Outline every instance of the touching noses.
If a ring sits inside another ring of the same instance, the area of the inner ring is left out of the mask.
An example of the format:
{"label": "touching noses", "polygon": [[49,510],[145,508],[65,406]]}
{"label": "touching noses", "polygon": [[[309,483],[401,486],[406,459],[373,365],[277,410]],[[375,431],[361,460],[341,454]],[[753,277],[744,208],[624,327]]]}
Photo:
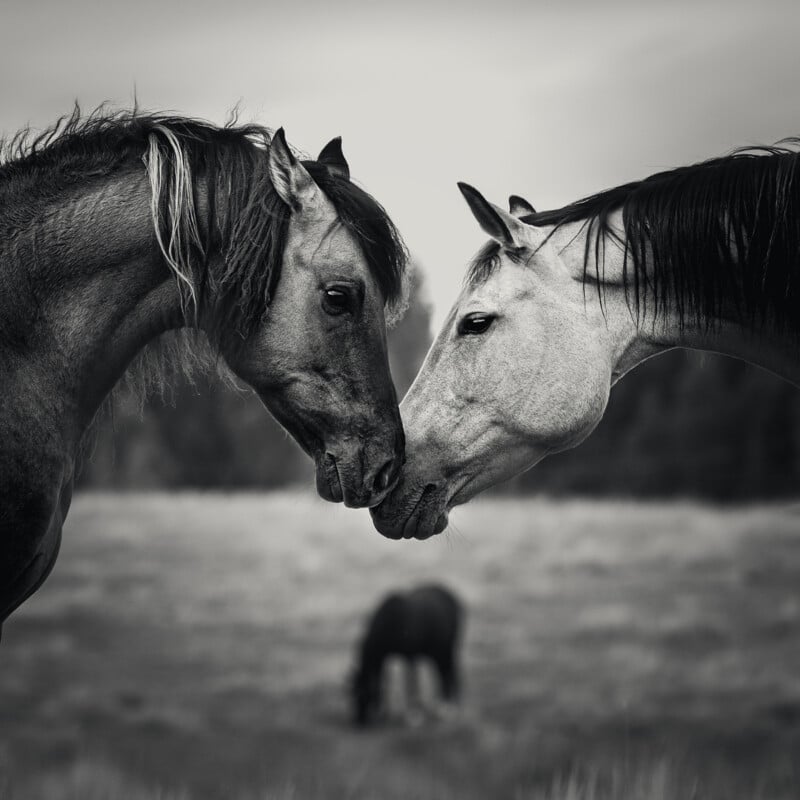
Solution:
{"label": "touching noses", "polygon": [[370,506],[376,505],[381,502],[388,493],[396,484],[399,478],[401,468],[403,459],[401,454],[389,458],[376,472],[371,482],[372,497],[369,503]]}
{"label": "touching noses", "polygon": [[398,417],[397,422],[398,426],[393,441],[390,454],[382,459],[376,454],[375,460],[378,465],[374,472],[367,471],[364,477],[364,488],[370,495],[365,504],[371,507],[379,504],[389,493],[399,481],[401,470],[405,461],[405,439],[403,430]]}

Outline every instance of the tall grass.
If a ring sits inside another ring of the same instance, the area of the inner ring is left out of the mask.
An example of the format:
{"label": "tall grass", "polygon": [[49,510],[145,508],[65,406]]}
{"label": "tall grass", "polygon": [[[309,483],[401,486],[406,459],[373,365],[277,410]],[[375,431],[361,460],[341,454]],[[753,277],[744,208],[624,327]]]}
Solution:
{"label": "tall grass", "polygon": [[[423,543],[385,541],[372,530],[369,517],[297,495],[186,495],[79,495],[67,523],[61,556],[48,583],[6,623],[0,655],[0,800],[487,800],[796,800],[800,795],[800,596],[800,517],[792,506],[717,508],[699,504],[492,500],[469,505],[456,515],[457,532]],[[429,579],[443,580],[462,596],[468,609],[464,654],[465,704],[460,718],[412,729],[393,723],[364,734],[352,730],[343,689],[364,617],[385,591]]]}

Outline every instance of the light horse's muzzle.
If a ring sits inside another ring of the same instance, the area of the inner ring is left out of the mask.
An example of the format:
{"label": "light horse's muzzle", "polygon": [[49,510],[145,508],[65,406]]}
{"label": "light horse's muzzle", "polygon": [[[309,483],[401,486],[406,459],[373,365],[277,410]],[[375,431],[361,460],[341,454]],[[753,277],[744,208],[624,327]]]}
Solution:
{"label": "light horse's muzzle", "polygon": [[405,473],[401,473],[400,480],[393,490],[379,506],[370,509],[374,525],[381,534],[392,539],[414,539],[424,540],[444,531],[448,527],[447,486],[443,483],[428,483],[422,486],[410,486],[405,479]]}

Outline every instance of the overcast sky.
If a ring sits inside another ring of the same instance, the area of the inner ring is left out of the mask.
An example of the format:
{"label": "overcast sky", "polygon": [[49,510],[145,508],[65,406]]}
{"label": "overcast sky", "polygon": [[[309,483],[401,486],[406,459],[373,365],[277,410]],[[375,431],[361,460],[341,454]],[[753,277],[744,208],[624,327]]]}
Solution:
{"label": "overcast sky", "polygon": [[438,323],[455,297],[466,261],[484,240],[454,184],[464,179],[499,204],[513,192],[527,197],[538,209],[562,205],[578,197],[661,169],[725,153],[740,144],[769,143],[800,131],[800,2],[649,2],[561,0],[557,2],[442,2],[435,0],[312,2],[225,0],[171,3],[166,0],[0,0],[0,131],[11,133],[28,122],[41,127],[69,109],[76,98],[87,109],[105,100],[128,106],[135,90],[143,107],[176,111],[222,123],[233,105],[240,102],[243,118],[286,129],[289,142],[312,155],[333,135],[342,135],[353,176],[387,207],[425,272]]}

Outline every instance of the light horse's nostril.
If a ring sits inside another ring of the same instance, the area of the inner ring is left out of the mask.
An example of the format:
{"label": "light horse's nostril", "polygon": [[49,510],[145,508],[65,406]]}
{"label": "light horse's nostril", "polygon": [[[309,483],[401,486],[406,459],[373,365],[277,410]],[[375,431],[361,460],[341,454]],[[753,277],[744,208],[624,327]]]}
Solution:
{"label": "light horse's nostril", "polygon": [[395,459],[391,458],[377,471],[373,484],[373,491],[377,493],[384,492],[391,484],[394,478],[396,470],[395,467]]}

